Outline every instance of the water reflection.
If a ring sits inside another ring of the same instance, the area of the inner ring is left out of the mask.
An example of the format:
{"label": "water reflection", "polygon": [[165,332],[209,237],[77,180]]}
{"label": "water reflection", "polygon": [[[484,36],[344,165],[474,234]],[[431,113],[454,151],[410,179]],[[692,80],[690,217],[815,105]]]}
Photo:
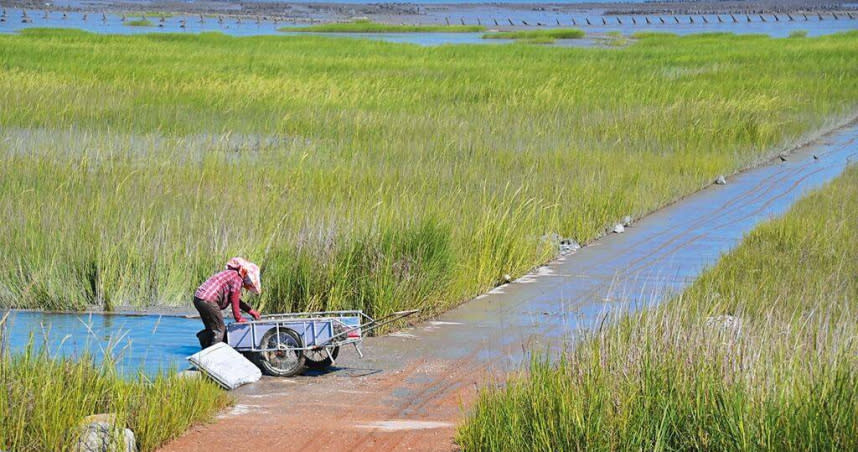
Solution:
{"label": "water reflection", "polygon": [[90,353],[99,363],[106,355],[114,358],[123,372],[133,374],[140,370],[152,374],[172,368],[181,369],[187,367],[185,358],[200,349],[194,334],[199,328],[199,320],[173,316],[142,315],[138,316],[118,315],[49,313],[26,311],[11,311],[4,326],[4,347],[13,352],[23,351],[30,345],[36,350],[42,350],[53,356],[79,357]]}

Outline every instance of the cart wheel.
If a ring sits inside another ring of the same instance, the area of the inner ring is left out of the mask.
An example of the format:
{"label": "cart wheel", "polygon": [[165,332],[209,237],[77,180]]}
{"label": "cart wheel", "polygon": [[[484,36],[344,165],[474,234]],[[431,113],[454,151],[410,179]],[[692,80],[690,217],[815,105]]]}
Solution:
{"label": "cart wheel", "polygon": [[[304,370],[305,362],[304,354],[299,350],[275,350],[255,353],[256,363],[265,374],[272,376],[288,377],[296,375],[300,373]],[[278,338],[281,346],[299,348],[303,346],[300,336],[294,330],[286,328],[279,328],[279,333],[276,328],[268,331],[263,335],[260,346],[263,348],[276,348],[278,344]]]}
{"label": "cart wheel", "polygon": [[[331,366],[334,363],[323,348],[318,350],[308,350],[305,354],[305,364],[307,368],[318,370],[324,370]],[[339,346],[335,346],[331,351],[331,356],[335,359],[337,358],[339,350]]]}

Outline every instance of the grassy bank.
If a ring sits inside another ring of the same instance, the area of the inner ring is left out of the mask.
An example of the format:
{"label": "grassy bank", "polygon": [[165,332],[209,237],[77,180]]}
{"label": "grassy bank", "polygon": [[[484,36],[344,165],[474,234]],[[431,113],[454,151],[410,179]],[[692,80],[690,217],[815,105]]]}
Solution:
{"label": "grassy bank", "polygon": [[558,28],[554,29],[548,29],[528,30],[486,33],[482,37],[485,39],[504,39],[523,40],[543,42],[552,42],[557,39],[579,39],[584,37],[585,33],[583,30],[571,28]]}
{"label": "grassy bank", "polygon": [[0,35],[0,235],[0,249],[8,270],[0,274],[0,305],[72,310],[88,306],[186,304],[194,288],[233,255],[243,255],[263,265],[264,310],[362,308],[374,315],[412,306],[438,311],[554,256],[561,236],[588,242],[626,215],[640,216],[787,146],[855,111],[858,104],[858,33],[790,40],[730,35],[646,38],[625,49],[566,49],[523,46],[415,46],[303,36],[235,38],[214,34],[188,35],[104,36],[72,31],[27,30],[20,35]]}
{"label": "grassy bank", "polygon": [[160,445],[182,433],[193,424],[209,420],[218,411],[230,403],[229,396],[209,380],[201,378],[179,378],[173,375],[161,375],[151,380],[143,377],[129,382],[113,372],[111,365],[97,366],[87,359],[72,361],[51,358],[43,353],[24,353],[19,355],[0,354],[0,449],[19,451],[64,451],[73,449],[83,420],[86,416],[104,413],[115,413],[118,424],[128,427],[135,433],[138,449],[142,451],[153,451]]}
{"label": "grassy bank", "polygon": [[322,24],[300,27],[282,27],[277,30],[287,32],[327,32],[350,33],[439,33],[437,32],[450,33],[481,32],[486,30],[485,26],[473,25],[419,25],[385,24],[362,20],[345,23],[332,23]]}
{"label": "grassy bank", "polygon": [[126,26],[139,27],[150,27],[154,26],[153,22],[147,19],[138,19],[136,20],[129,20],[122,23]]}
{"label": "grassy bank", "polygon": [[740,245],[679,297],[661,307],[630,316],[579,344],[557,365],[535,360],[528,377],[514,378],[505,389],[484,392],[473,413],[459,430],[458,440],[465,450],[857,450],[858,440],[858,326],[855,321],[858,310],[858,168],[851,168],[835,183],[801,201],[787,216],[757,228]]}

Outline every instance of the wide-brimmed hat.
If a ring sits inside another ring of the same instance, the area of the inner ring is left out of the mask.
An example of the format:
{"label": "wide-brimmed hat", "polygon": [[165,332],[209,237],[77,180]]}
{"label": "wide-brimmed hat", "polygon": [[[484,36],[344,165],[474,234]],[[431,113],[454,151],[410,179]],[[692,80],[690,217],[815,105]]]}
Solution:
{"label": "wide-brimmed hat", "polygon": [[226,265],[226,269],[230,269],[237,270],[244,281],[247,289],[256,294],[260,294],[261,290],[260,268],[255,264],[241,257],[233,257]]}

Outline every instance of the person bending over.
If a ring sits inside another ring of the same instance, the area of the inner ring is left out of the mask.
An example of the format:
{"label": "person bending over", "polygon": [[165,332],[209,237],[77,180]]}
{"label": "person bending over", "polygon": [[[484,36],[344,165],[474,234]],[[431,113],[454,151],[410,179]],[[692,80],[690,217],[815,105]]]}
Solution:
{"label": "person bending over", "polygon": [[256,320],[260,320],[260,314],[240,298],[242,288],[259,295],[261,288],[260,272],[258,266],[240,257],[235,257],[226,264],[226,269],[212,276],[195,291],[193,303],[198,312],[205,328],[196,334],[203,349],[220,342],[224,342],[226,329],[223,317],[222,310],[231,305],[233,316],[237,322],[246,322],[239,311],[245,311]]}

